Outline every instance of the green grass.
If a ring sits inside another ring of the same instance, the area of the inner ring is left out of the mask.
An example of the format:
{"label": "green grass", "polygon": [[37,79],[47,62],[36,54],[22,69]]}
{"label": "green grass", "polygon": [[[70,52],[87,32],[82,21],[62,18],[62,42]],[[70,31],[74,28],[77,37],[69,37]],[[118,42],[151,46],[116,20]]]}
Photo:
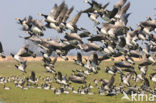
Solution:
{"label": "green grass", "polygon": [[[51,90],[36,89],[36,88],[31,89],[27,90],[23,90],[19,88],[16,88],[13,83],[12,83],[5,84],[11,88],[12,89],[7,91],[3,89],[3,85],[1,83],[0,86],[0,101],[2,101],[5,103],[131,103],[128,101],[122,101],[121,98],[123,95],[121,94],[117,96],[111,96],[113,97],[105,96],[101,96],[97,94],[97,89],[93,89],[93,92],[96,92],[96,94],[91,96],[90,95],[86,95],[72,94],[73,93],[68,94],[54,95],[53,91]],[[18,75],[23,77],[30,76],[31,72],[31,71],[35,71],[36,75],[39,76],[46,77],[44,76],[49,76],[53,77],[53,75],[45,72],[45,69],[40,65],[43,63],[39,62],[28,62],[27,72],[26,74],[21,72],[16,69],[15,70],[14,64],[16,64],[16,62],[0,62],[0,76],[4,76],[6,77],[14,75]],[[55,67],[56,71],[61,71],[63,75],[67,74],[69,76],[72,72],[72,70],[79,69],[84,69],[81,67],[76,65],[71,62],[57,62]],[[87,82],[90,82],[94,86],[93,81],[95,78],[100,79],[110,79],[111,75],[104,72],[106,66],[109,66],[114,63],[112,62],[102,62],[100,65],[101,69],[98,74],[93,74],[88,76],[87,78]],[[120,82],[119,75],[117,74],[115,78],[115,85],[118,85]],[[147,74],[153,73],[152,68],[155,68],[156,66],[150,66]],[[82,85],[83,84],[78,84],[72,83],[71,85],[75,87],[78,87]],[[52,83],[52,85],[56,86],[60,86],[55,83]],[[143,84],[140,82],[136,84],[139,85]],[[135,85],[134,81],[133,83],[132,81],[132,85]],[[139,71],[136,68],[137,72]],[[135,67],[137,66],[136,64]]]}

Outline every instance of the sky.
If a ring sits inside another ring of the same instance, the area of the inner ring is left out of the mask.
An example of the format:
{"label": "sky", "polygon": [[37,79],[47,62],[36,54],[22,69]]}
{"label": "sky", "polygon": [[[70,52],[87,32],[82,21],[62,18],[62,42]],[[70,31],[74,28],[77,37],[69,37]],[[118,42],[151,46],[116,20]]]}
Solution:
{"label": "sky", "polygon": [[[43,19],[42,17],[38,16],[38,13],[41,13],[48,14],[55,3],[60,4],[63,0],[1,0],[0,5],[0,41],[2,42],[4,50],[7,53],[12,52],[16,52],[22,47],[26,44],[25,43],[24,39],[18,37],[21,36],[26,36],[26,34],[21,30],[21,26],[19,25],[15,19],[18,17],[21,18],[23,18],[30,15],[34,17],[36,19]],[[142,21],[146,20],[145,16],[150,16],[154,19],[155,18],[156,10],[153,9],[156,8],[156,0],[126,0],[131,2],[131,6],[129,10],[127,11],[132,13],[129,18],[129,21],[128,26],[132,26],[132,28],[136,28],[136,25]],[[74,10],[71,15],[69,19],[73,17],[78,11],[83,10],[89,7],[90,6],[82,1],[84,0],[64,0],[69,7],[74,6]],[[93,29],[94,23],[89,19],[88,18],[86,14],[83,14],[80,18],[77,25],[85,28],[90,31],[94,30]],[[58,38],[63,34],[58,34],[57,32],[51,29],[48,29],[45,33],[45,38]],[[110,11],[113,7],[113,4],[117,2],[119,0],[95,0],[103,5],[110,1],[110,6],[109,4],[108,8]]]}

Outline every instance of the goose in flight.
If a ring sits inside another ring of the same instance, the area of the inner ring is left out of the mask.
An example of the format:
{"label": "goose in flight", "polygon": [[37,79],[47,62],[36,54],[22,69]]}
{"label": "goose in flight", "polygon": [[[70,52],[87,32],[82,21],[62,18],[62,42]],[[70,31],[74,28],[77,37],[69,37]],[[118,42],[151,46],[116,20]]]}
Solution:
{"label": "goose in flight", "polygon": [[54,6],[51,10],[49,15],[44,15],[46,14],[39,13],[39,15],[44,17],[46,22],[55,23],[57,18],[65,6],[65,2],[63,2],[58,6],[56,3]]}
{"label": "goose in flight", "polygon": [[53,73],[57,72],[56,71],[54,67],[57,60],[57,57],[55,57],[54,60],[49,59],[51,60],[50,61],[46,61],[43,57],[44,61],[44,66],[43,64],[44,68],[48,71],[47,72]]}
{"label": "goose in flight", "polygon": [[15,65],[16,68],[21,71],[25,73],[26,73],[26,69],[27,65],[26,66],[27,61],[23,61],[25,62],[21,62],[19,65]]}
{"label": "goose in flight", "polygon": [[112,75],[112,76],[108,83],[106,83],[108,84],[104,86],[104,88],[106,91],[110,91],[112,88],[115,81],[114,75]]}
{"label": "goose in flight", "polygon": [[18,18],[16,19],[19,23],[20,24],[23,26],[23,30],[25,31],[34,33],[40,36],[43,36],[44,35],[43,32],[45,29],[45,28],[41,21],[36,19],[36,20],[32,18],[34,17],[30,16],[28,17],[26,17],[26,18],[22,20]]}
{"label": "goose in flight", "polygon": [[99,15],[103,18],[101,19],[104,19],[106,21],[111,21],[112,17],[113,19],[119,11],[119,9],[120,11],[123,6],[127,1],[128,0],[121,0],[119,1],[115,4],[114,5],[113,9],[111,11],[107,10],[103,13]]}
{"label": "goose in flight", "polygon": [[65,15],[63,17],[62,21],[59,26],[64,29],[66,28],[64,27],[66,27],[64,23],[66,23],[70,15],[74,9],[73,5],[71,8],[67,10]]}
{"label": "goose in flight", "polygon": [[0,57],[5,58],[6,56],[2,53],[4,52],[3,49],[2,43],[0,41]]}
{"label": "goose in flight", "polygon": [[18,51],[17,54],[10,53],[10,54],[16,61],[20,62],[24,62],[23,58],[21,57],[27,57],[31,56],[35,58],[36,56],[36,54],[32,53],[34,52],[29,49],[29,45],[26,45]]}
{"label": "goose in flight", "polygon": [[71,30],[73,32],[77,32],[78,30],[82,31],[80,30],[86,30],[82,28],[78,28],[76,24],[78,21],[82,13],[82,11],[81,11],[77,13],[69,22],[65,23],[67,29]]}
{"label": "goose in flight", "polygon": [[54,23],[50,22],[47,22],[46,27],[54,29],[58,32],[61,33],[64,29],[61,24],[61,27],[60,24],[62,23],[64,16],[67,12],[68,10],[67,6],[64,6],[62,10],[61,8],[61,10],[57,18],[56,18]]}
{"label": "goose in flight", "polygon": [[125,6],[121,8],[115,16],[115,18],[121,19],[120,18],[124,15],[125,15],[130,6],[130,2],[128,2]]}
{"label": "goose in flight", "polygon": [[82,61],[82,56],[80,52],[78,52],[77,55],[77,59],[73,59],[76,64],[83,66],[84,65]]}
{"label": "goose in flight", "polygon": [[78,44],[78,47],[82,50],[86,52],[91,51],[98,51],[99,49],[99,51],[103,49],[96,43],[94,41],[93,43],[89,42],[89,43],[82,44]]}
{"label": "goose in flight", "polygon": [[132,73],[127,73],[126,75],[122,74],[120,75],[121,81],[122,82],[128,86],[130,86],[130,80],[132,76]]}
{"label": "goose in flight", "polygon": [[38,82],[38,78],[37,80],[36,75],[34,71],[32,71],[31,74],[30,78],[28,78],[28,80],[29,82],[34,84]]}
{"label": "goose in flight", "polygon": [[83,43],[82,38],[80,37],[81,36],[76,33],[65,33],[65,38],[68,40],[77,40]]}
{"label": "goose in flight", "polygon": [[32,53],[34,52],[29,49],[29,45],[25,45],[24,47],[20,49],[16,55],[20,56],[21,57],[27,57],[31,56],[35,58],[36,56],[36,54]]}

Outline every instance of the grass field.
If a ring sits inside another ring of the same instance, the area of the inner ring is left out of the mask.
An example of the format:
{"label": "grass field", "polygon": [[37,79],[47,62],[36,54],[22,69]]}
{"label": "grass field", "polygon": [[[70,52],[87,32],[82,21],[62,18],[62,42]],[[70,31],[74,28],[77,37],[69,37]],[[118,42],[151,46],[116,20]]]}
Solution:
{"label": "grass field", "polygon": [[[46,90],[34,88],[27,90],[23,90],[19,88],[16,88],[13,83],[8,83],[7,86],[11,88],[11,89],[7,91],[3,89],[3,85],[1,83],[0,86],[0,103],[1,103],[2,100],[2,103],[132,103],[129,101],[123,100],[122,102],[121,98],[123,95],[121,94],[117,96],[101,96],[97,94],[97,90],[98,89],[96,89],[92,91],[96,93],[95,95],[87,95],[71,94],[73,93],[68,94],[54,95],[54,92],[51,90]],[[16,64],[16,62],[0,62],[0,76],[4,76],[6,77],[14,75],[18,75],[23,77],[30,76],[31,72],[31,71],[35,71],[36,75],[39,76],[46,77],[44,76],[49,76],[53,77],[53,75],[45,72],[45,69],[41,66],[41,62],[28,62],[27,72],[26,74],[21,72],[16,69],[15,70],[14,64]],[[67,74],[69,76],[72,72],[72,70],[77,69],[84,69],[79,66],[76,65],[71,62],[57,62],[55,67],[56,71],[61,71],[63,75]],[[98,74],[93,74],[88,76],[87,79],[88,84],[90,82],[94,87],[93,81],[96,77],[98,79],[104,78],[102,79],[110,79],[111,75],[104,72],[106,66],[113,64],[113,62],[105,61],[100,64],[101,69]],[[115,77],[115,85],[117,85],[121,82],[120,81],[118,73]],[[151,68],[155,68],[156,66],[150,66],[147,75],[148,77],[148,74],[153,72]],[[72,83],[71,85],[75,86],[73,87],[78,87],[82,85],[83,84],[78,84]],[[60,86],[55,83],[51,84],[55,87]],[[141,85],[143,83],[139,82],[138,81],[137,85]],[[152,85],[153,85],[153,83],[149,83]],[[137,66],[136,64],[135,67]]]}

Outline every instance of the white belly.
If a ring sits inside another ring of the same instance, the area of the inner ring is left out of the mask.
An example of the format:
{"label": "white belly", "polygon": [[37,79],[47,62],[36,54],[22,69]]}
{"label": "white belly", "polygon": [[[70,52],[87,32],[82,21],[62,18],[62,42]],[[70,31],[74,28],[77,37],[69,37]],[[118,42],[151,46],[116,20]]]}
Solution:
{"label": "white belly", "polygon": [[56,25],[54,23],[50,23],[50,27],[54,29],[56,28]]}
{"label": "white belly", "polygon": [[42,31],[37,27],[33,26],[31,29],[32,31],[36,33],[40,33]]}
{"label": "white belly", "polygon": [[53,23],[57,21],[55,20],[49,16],[47,17],[47,21]]}
{"label": "white belly", "polygon": [[74,31],[74,27],[68,23],[66,24],[68,25],[66,25],[68,29],[72,30],[73,31]]}
{"label": "white belly", "polygon": [[107,33],[106,29],[103,29],[102,27],[101,32],[101,33],[106,34],[107,34]]}

